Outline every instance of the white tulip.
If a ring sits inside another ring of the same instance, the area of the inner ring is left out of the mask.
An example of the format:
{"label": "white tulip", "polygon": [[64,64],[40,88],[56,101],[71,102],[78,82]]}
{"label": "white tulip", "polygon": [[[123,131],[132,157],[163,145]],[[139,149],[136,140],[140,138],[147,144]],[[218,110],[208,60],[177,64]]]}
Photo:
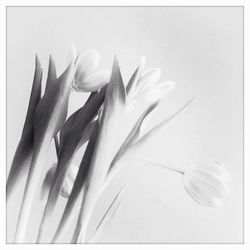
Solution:
{"label": "white tulip", "polygon": [[228,184],[231,180],[231,176],[223,164],[217,161],[201,161],[203,162],[198,162],[194,164],[184,172],[184,186],[186,190],[195,201],[204,206],[215,207],[219,207],[222,203],[222,198],[230,193],[230,189]]}
{"label": "white tulip", "polygon": [[77,53],[77,49],[76,49],[75,45],[71,44],[68,51],[67,56],[67,64],[77,60],[79,62],[74,78],[72,85],[73,89],[78,92],[91,92],[96,91],[103,87],[103,86],[109,82],[110,75],[110,71],[106,70],[97,70],[100,62],[100,56],[99,52],[95,49],[91,49],[86,51],[82,54],[83,53]]}
{"label": "white tulip", "polygon": [[173,91],[175,87],[175,83],[171,81],[165,81],[167,82],[163,82],[155,84],[156,85],[152,87],[144,90],[139,96],[138,94],[137,100],[143,103],[153,103],[158,101],[169,94]]}
{"label": "white tulip", "polygon": [[136,87],[136,92],[138,93],[145,90],[150,88],[154,86],[160,79],[161,75],[161,70],[158,68],[152,68],[142,74],[142,75],[138,80]]}
{"label": "white tulip", "polygon": [[221,162],[212,160],[200,161],[195,163],[185,170],[178,168],[170,166],[163,165],[143,158],[138,158],[138,160],[145,162],[152,165],[173,171],[178,173],[183,174],[183,178],[184,186],[189,195],[199,204],[204,206],[211,207],[219,207],[222,203],[222,199],[230,193],[229,183],[231,180],[231,176],[225,166]]}
{"label": "white tulip", "polygon": [[108,83],[110,78],[110,71],[108,70],[101,70],[89,75],[90,76],[85,77],[85,75],[80,75],[78,82],[74,87],[76,91],[89,92],[96,91],[98,90]]}
{"label": "white tulip", "polygon": [[80,59],[79,60],[79,64],[75,75],[75,79],[77,82],[81,78],[89,76],[91,74],[98,68],[100,60],[100,56],[99,52],[95,49],[89,49],[91,50],[87,50],[84,54],[80,55],[82,54],[79,55]]}

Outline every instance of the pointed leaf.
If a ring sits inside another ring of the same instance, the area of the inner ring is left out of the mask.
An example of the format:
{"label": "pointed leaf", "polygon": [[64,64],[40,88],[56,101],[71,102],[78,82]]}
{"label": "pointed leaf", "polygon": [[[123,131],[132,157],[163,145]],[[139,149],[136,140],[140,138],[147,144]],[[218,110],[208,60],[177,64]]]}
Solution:
{"label": "pointed leaf", "polygon": [[8,178],[7,183],[7,202],[12,193],[14,186],[20,181],[22,177],[26,176],[26,173],[29,168],[33,151],[34,124],[33,122],[35,109],[40,100],[41,96],[41,92],[42,70],[41,65],[37,55],[36,56],[35,70],[33,82],[28,108],[24,125],[20,141],[17,147],[11,167]]}
{"label": "pointed leaf", "polygon": [[37,241],[39,242],[42,236],[43,229],[52,213],[56,204],[59,194],[60,190],[73,157],[81,145],[84,134],[89,123],[93,120],[97,113],[104,100],[105,95],[106,91],[106,85],[101,91],[89,99],[83,107],[79,112],[73,124],[61,144],[61,148],[59,154],[58,163],[54,179],[51,187],[46,205],[41,222],[38,235]]}
{"label": "pointed leaf", "polygon": [[79,79],[76,85],[75,84],[75,89],[76,91],[87,92],[97,91],[98,90],[108,83],[110,79],[110,71],[108,70],[100,70],[102,71],[98,71],[91,74],[86,77],[84,74],[80,75]]}
{"label": "pointed leaf", "polygon": [[49,61],[49,65],[47,79],[45,90],[45,92],[54,84],[56,84],[57,77],[56,68],[54,60],[50,54]]}
{"label": "pointed leaf", "polygon": [[67,108],[71,85],[75,71],[74,65],[70,65],[61,76],[57,79],[57,83],[50,87],[39,103],[36,109],[34,119],[34,151],[26,185],[18,220],[17,228],[15,238],[15,242],[23,242],[25,235],[29,217],[31,213],[32,204],[34,199],[43,167],[43,163],[46,158],[46,155],[51,141],[54,136],[61,128],[67,115]]}
{"label": "pointed leaf", "polygon": [[153,138],[165,128],[170,122],[174,121],[174,119],[182,113],[187,110],[187,109],[193,101],[194,101],[195,97],[189,101],[180,109],[169,117],[160,123],[145,134],[142,136],[129,147],[126,147],[126,150],[123,151],[123,154],[120,154],[120,156],[113,160],[110,169],[109,173],[104,184],[102,188],[102,192],[105,189],[110,182],[116,175],[118,173],[122,166],[122,164],[116,164],[121,160],[125,158],[133,156],[138,154],[139,150],[140,152],[144,146],[150,142],[152,138]]}
{"label": "pointed leaf", "polygon": [[98,132],[98,123],[95,124],[95,125],[86,149],[82,160],[80,164],[79,170],[71,193],[66,206],[63,214],[52,241],[54,243],[59,241],[65,233],[69,226],[71,221],[72,215],[72,211],[79,196],[80,192],[82,189],[86,179],[87,175],[88,174],[91,161],[91,158],[94,150]]}
{"label": "pointed leaf", "polygon": [[125,110],[126,106],[126,91],[122,79],[117,59],[115,57],[112,72],[110,82],[108,86],[105,98],[104,107],[102,117],[100,122],[100,126],[95,149],[93,155],[91,162],[89,175],[88,176],[86,182],[87,187],[82,201],[81,208],[76,228],[73,237],[72,242],[77,242],[82,241],[86,237],[87,229],[88,224],[99,195],[100,189],[104,181],[109,168],[110,163],[113,156],[112,148],[119,125],[120,118],[121,118]]}
{"label": "pointed leaf", "polygon": [[135,141],[139,138],[142,133],[142,127],[146,120],[152,112],[158,105],[158,102],[149,106],[139,118],[135,125],[134,126],[131,130],[124,142],[119,149],[112,161],[110,167],[109,172],[115,164],[125,155],[126,155],[126,151],[128,151],[130,146],[135,143]]}
{"label": "pointed leaf", "polygon": [[159,83],[155,86],[151,88],[144,90],[146,91],[140,91],[143,92],[139,94],[137,98],[138,101],[146,103],[150,103],[158,101],[162,98],[168,95],[173,91],[175,87],[175,83],[171,81],[167,81],[165,82]]}
{"label": "pointed leaf", "polygon": [[143,69],[145,65],[145,60],[147,60],[143,57],[144,58],[141,58],[138,68],[137,68],[131,77],[126,87],[126,90],[130,99],[132,99],[134,94],[134,93],[137,83],[138,80],[141,75]]}
{"label": "pointed leaf", "polygon": [[146,89],[153,88],[156,83],[160,80],[161,74],[161,70],[158,68],[152,68],[144,73],[140,78],[137,83],[136,90],[137,94],[138,93],[142,91],[145,91]]}
{"label": "pointed leaf", "polygon": [[103,216],[99,222],[95,230],[94,235],[91,236],[90,242],[96,242],[96,240],[105,230],[108,226],[111,221],[114,217],[119,207],[121,201],[121,197],[123,189],[124,188],[121,188],[110,204],[108,208],[105,212]]}

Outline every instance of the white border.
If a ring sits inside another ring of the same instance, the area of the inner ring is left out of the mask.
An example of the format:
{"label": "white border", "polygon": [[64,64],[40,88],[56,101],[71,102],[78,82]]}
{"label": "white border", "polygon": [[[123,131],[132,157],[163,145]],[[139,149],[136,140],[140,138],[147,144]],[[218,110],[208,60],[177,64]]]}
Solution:
{"label": "white border", "polygon": [[[139,0],[112,0],[107,1],[101,0],[98,1],[94,0],[43,0],[0,0],[0,52],[0,83],[0,110],[1,114],[0,133],[1,142],[0,147],[0,158],[1,162],[0,167],[0,238],[0,249],[31,249],[36,248],[40,249],[46,247],[46,249],[56,248],[63,249],[73,248],[96,249],[136,249],[164,249],[168,248],[175,249],[203,249],[244,249],[249,248],[250,231],[249,226],[250,220],[249,216],[250,206],[250,199],[249,195],[250,185],[249,167],[250,163],[249,159],[250,145],[249,141],[250,129],[250,114],[249,110],[250,104],[250,86],[250,75],[249,77],[250,65],[249,49],[250,41],[250,10],[249,12],[250,5],[248,0],[242,1],[212,0],[208,1],[204,0],[197,1],[177,0],[168,1],[160,0],[151,1]],[[244,96],[245,118],[244,122],[245,132],[245,155],[244,159],[245,165],[244,170],[245,174],[244,179],[245,200],[244,204],[245,218],[245,226],[244,230],[245,234],[244,244],[157,244],[139,244],[135,245],[129,244],[118,244],[80,245],[59,244],[61,245],[26,245],[28,244],[16,245],[6,244],[6,233],[5,229],[6,219],[5,195],[6,169],[6,83],[6,6],[164,6],[162,5],[171,6],[244,6],[245,27],[244,32],[244,42],[245,46],[244,55],[245,62],[244,83]]]}

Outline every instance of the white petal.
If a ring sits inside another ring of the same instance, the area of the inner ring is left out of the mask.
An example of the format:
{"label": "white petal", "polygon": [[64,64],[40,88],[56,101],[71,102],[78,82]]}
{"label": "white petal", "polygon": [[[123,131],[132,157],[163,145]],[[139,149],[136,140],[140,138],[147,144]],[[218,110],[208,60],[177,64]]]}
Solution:
{"label": "white petal", "polygon": [[145,90],[149,88],[158,82],[161,76],[161,70],[158,68],[152,68],[144,73],[139,79],[137,83],[136,90],[137,94],[138,93],[141,91]]}
{"label": "white petal", "polygon": [[194,171],[199,170],[208,173],[212,174],[220,179],[225,182],[230,182],[232,178],[229,172],[223,163],[222,163],[218,161],[210,160],[206,160],[208,161],[203,161],[197,162],[193,168]]}
{"label": "white petal", "polygon": [[82,80],[87,77],[96,70],[99,64],[100,60],[100,55],[98,51],[94,49],[91,49],[87,51],[82,55],[80,55],[79,64],[75,75],[75,79],[77,82],[80,77],[82,78]]}
{"label": "white petal", "polygon": [[137,100],[144,103],[150,103],[158,101],[169,94],[173,91],[175,87],[175,83],[171,81],[167,81],[156,85],[155,87],[152,87],[143,91],[142,92],[142,93],[137,96]]}
{"label": "white petal", "polygon": [[208,195],[199,184],[200,183],[196,183],[191,180],[185,180],[185,177],[184,179],[184,185],[186,190],[193,199],[199,204],[205,206],[214,207],[218,207],[222,204],[222,200],[218,197],[212,196],[213,195]]}
{"label": "white petal", "polygon": [[204,173],[200,173],[193,176],[193,181],[195,181],[200,187],[204,192],[210,195],[218,197],[223,197],[227,195],[229,195],[230,191],[229,185],[226,183],[221,182],[219,179],[213,176]]}
{"label": "white petal", "polygon": [[110,78],[110,71],[108,70],[100,70],[102,71],[98,71],[88,76],[87,78],[81,77],[80,78],[74,87],[77,90],[75,91],[89,92],[96,91],[103,87],[103,86],[109,82]]}
{"label": "white petal", "polygon": [[67,66],[69,65],[76,59],[77,55],[77,51],[76,46],[72,43],[71,43],[68,49],[66,60],[66,64]]}

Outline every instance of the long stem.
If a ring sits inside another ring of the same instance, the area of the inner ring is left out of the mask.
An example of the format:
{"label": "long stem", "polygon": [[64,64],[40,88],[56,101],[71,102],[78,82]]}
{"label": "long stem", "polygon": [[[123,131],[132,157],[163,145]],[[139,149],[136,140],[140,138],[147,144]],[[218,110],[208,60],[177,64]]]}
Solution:
{"label": "long stem", "polygon": [[42,170],[42,166],[45,158],[44,155],[46,155],[47,149],[47,143],[46,143],[42,145],[36,151],[31,163],[31,165],[28,176],[24,194],[20,211],[18,219],[17,228],[16,230],[14,242],[17,243],[23,243],[28,223],[28,219],[31,212],[32,207],[32,203],[34,199],[35,195],[39,182],[40,174]]}
{"label": "long stem", "polygon": [[136,160],[148,163],[149,164],[156,166],[161,168],[170,170],[176,172],[181,173],[179,174],[184,174],[184,170],[180,168],[174,167],[169,165],[165,165],[155,162],[152,161],[148,159],[144,158],[137,158]]}

